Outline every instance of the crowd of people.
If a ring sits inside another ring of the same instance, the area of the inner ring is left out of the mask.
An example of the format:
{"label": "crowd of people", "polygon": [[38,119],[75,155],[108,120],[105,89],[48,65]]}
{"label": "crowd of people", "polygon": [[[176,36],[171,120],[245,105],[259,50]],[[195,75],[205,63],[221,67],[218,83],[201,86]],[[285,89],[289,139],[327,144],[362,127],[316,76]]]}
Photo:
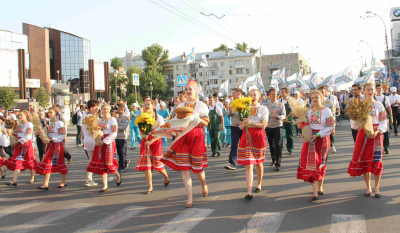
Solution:
{"label": "crowd of people", "polygon": [[[208,157],[220,157],[222,148],[227,148],[229,152],[228,163],[224,168],[228,170],[236,170],[238,164],[246,168],[246,184],[247,192],[244,199],[251,200],[253,196],[253,167],[256,167],[257,182],[254,193],[262,192],[265,155],[268,144],[271,158],[270,163],[278,173],[283,165],[282,157],[285,145],[288,155],[294,155],[294,131],[301,136],[304,126],[311,126],[312,134],[310,142],[302,144],[297,174],[297,179],[311,183],[313,192],[312,200],[317,201],[319,195],[325,195],[323,184],[329,152],[334,153],[335,129],[341,119],[346,119],[345,110],[347,104],[357,98],[365,100],[371,105],[370,115],[374,129],[374,135],[368,138],[363,129],[351,120],[351,131],[355,143],[353,157],[349,164],[348,172],[350,176],[364,176],[367,190],[365,196],[372,196],[371,176],[374,175],[375,183],[373,192],[375,197],[380,198],[379,184],[383,169],[382,162],[383,153],[389,154],[390,129],[393,127],[396,137],[400,116],[399,108],[400,98],[395,87],[390,88],[390,95],[386,86],[367,84],[363,86],[354,83],[351,92],[343,91],[331,93],[327,86],[323,85],[316,90],[306,94],[296,91],[291,96],[288,87],[280,90],[270,89],[267,94],[263,94],[257,89],[250,90],[247,96],[251,98],[250,115],[242,120],[230,105],[234,100],[242,98],[245,94],[240,88],[234,88],[229,96],[222,99],[216,94],[200,100],[198,94],[200,89],[197,82],[189,80],[184,91],[179,92],[178,96],[167,102],[144,96],[142,105],[135,103],[129,108],[126,102],[121,101],[112,105],[91,100],[76,107],[76,123],[77,128],[76,145],[83,148],[89,161],[86,169],[87,173],[85,186],[97,186],[93,174],[101,175],[103,186],[100,192],[108,191],[108,182],[113,180],[108,174],[115,174],[117,187],[122,184],[122,174],[129,167],[130,161],[127,157],[127,152],[129,133],[131,138],[131,151],[140,146],[140,155],[136,165],[136,170],[143,171],[148,185],[147,195],[153,191],[152,178],[152,171],[159,171],[164,177],[164,186],[167,187],[170,182],[166,167],[182,172],[183,183],[188,197],[186,207],[193,207],[193,201],[191,171],[201,183],[203,196],[207,197],[209,191],[204,171],[208,166]],[[64,145],[66,133],[65,123],[59,112],[59,106],[55,105],[46,112],[40,110],[38,114],[43,127],[47,128],[49,140],[43,140],[34,134],[33,125],[30,121],[30,113],[24,110],[14,112],[7,117],[18,124],[16,135],[9,135],[4,126],[6,119],[3,115],[5,109],[0,106],[0,168],[2,179],[6,178],[6,173],[2,166],[14,172],[12,179],[7,185],[16,186],[20,171],[30,170],[30,183],[35,182],[35,173],[45,176],[44,184],[37,189],[49,190],[50,175],[54,173],[62,173],[62,180],[58,188],[67,187],[66,178],[71,157]],[[167,145],[167,139],[156,134],[145,135],[134,122],[143,113],[151,114],[154,118],[153,132],[159,127],[170,127],[168,121],[176,118],[176,108],[185,107],[193,109],[192,119],[197,123],[168,139],[174,141],[165,154],[163,150]],[[295,117],[289,102],[289,97],[309,107],[306,115],[308,123],[294,124]],[[95,142],[83,120],[92,115],[99,115],[99,125],[103,133],[100,141]],[[36,156],[35,142],[37,144],[39,159]],[[4,152],[10,156],[4,160]]]}

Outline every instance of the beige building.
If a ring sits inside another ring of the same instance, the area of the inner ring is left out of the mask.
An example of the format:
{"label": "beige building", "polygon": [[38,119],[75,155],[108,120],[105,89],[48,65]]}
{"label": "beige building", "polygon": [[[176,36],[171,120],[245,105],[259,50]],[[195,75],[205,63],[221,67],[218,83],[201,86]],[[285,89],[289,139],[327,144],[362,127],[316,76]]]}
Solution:
{"label": "beige building", "polygon": [[[176,94],[184,88],[178,86],[177,76],[187,75],[187,80],[192,79],[197,81],[202,87],[205,95],[207,96],[218,90],[222,83],[229,82],[229,94],[239,80],[239,77],[243,78],[247,78],[256,74],[256,60],[252,53],[246,53],[239,50],[229,50],[231,51],[208,52],[196,53],[196,59],[194,63],[186,64],[187,62],[184,54],[170,59],[168,63],[164,67],[165,76],[170,88],[168,93],[170,97],[178,95]],[[200,66],[202,55],[206,55],[207,59],[208,67],[202,67]]]}
{"label": "beige building", "polygon": [[[301,71],[303,75],[308,75],[312,73],[311,68],[307,60],[298,53],[290,53],[286,54],[263,55],[261,59],[261,75],[262,77],[264,86],[266,90],[269,90],[269,86],[271,82],[272,74],[275,71],[284,67],[285,67],[286,78],[289,77],[295,73]],[[257,71],[260,71],[259,63],[260,59],[257,57]]]}
{"label": "beige building", "polygon": [[[141,55],[142,54],[137,54],[133,52],[133,50],[129,53],[127,50],[125,57],[121,57],[118,59],[122,62],[123,66],[124,69],[127,70],[132,66],[138,67],[145,68],[145,62],[142,60]],[[110,65],[112,61],[112,59],[111,58],[110,61]]]}

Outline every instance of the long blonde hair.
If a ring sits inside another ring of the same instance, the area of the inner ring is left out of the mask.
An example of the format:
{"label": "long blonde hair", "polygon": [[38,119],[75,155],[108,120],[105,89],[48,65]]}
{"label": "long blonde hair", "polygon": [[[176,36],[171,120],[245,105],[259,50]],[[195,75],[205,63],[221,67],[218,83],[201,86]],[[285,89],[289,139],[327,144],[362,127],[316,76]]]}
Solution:
{"label": "long blonde hair", "polygon": [[249,93],[248,97],[249,95],[250,97],[250,93],[254,91],[258,92],[259,97],[258,102],[259,104],[261,101],[261,91],[258,89],[252,89]]}
{"label": "long blonde hair", "polygon": [[155,128],[157,128],[158,113],[157,112],[154,102],[152,100],[148,99],[147,101],[146,99],[146,102],[150,102],[152,106],[153,111],[155,120]]}
{"label": "long blonde hair", "polygon": [[310,96],[311,96],[311,99],[313,94],[317,94],[320,98],[320,103],[322,107],[323,105],[324,95],[319,91],[313,91]]}

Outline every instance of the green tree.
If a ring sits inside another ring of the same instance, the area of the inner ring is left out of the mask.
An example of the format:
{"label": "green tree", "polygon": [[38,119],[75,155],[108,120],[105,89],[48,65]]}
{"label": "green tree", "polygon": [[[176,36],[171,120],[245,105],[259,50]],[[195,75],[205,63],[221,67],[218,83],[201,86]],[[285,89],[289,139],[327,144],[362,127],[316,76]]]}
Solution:
{"label": "green tree", "polygon": [[247,43],[243,42],[242,44],[238,43],[235,45],[235,49],[238,50],[242,51],[243,52],[247,52],[248,47]]}
{"label": "green tree", "polygon": [[124,90],[121,94],[121,84],[124,85],[126,85],[128,83],[128,79],[125,75],[117,74],[117,78],[115,78],[114,74],[110,74],[109,79],[110,81],[111,93],[115,93],[115,84],[117,84],[117,93],[119,94],[118,96],[126,97],[126,93]]}
{"label": "green tree", "polygon": [[168,50],[164,50],[162,46],[158,44],[154,44],[144,49],[141,56],[146,65],[144,72],[148,72],[150,70],[154,70],[159,72],[163,72],[163,67],[161,67],[169,62],[168,56],[169,58],[169,52]]}
{"label": "green tree", "polygon": [[[136,102],[136,97],[134,93],[130,93],[132,94],[129,94],[127,98],[127,102],[129,109],[133,110],[132,109],[132,104]],[[143,101],[142,97],[139,95],[137,95],[137,101],[140,107],[142,105]]]}
{"label": "green tree", "polygon": [[4,107],[6,109],[8,109],[14,105],[15,105],[19,97],[18,93],[16,93],[14,88],[10,86],[3,86],[1,87],[0,88],[0,105]]}
{"label": "green tree", "polygon": [[228,48],[228,46],[224,44],[221,44],[220,46],[212,50],[215,52],[220,51],[225,51],[232,50],[232,48]]}
{"label": "green tree", "polygon": [[113,67],[113,69],[117,69],[119,67],[123,67],[123,65],[121,61],[120,61],[118,57],[114,57],[111,62],[111,67]]}
{"label": "green tree", "polygon": [[251,48],[250,48],[249,52],[253,54],[254,55],[258,53],[259,49]]}
{"label": "green tree", "polygon": [[[140,80],[144,72],[142,68],[140,67],[131,66],[127,71],[127,75],[128,81],[126,85],[126,92],[129,93],[134,93],[135,89],[134,85],[132,83],[132,74],[138,74],[139,76],[139,81]],[[137,87],[137,91],[139,92],[139,87]],[[139,82],[139,84],[141,84],[140,81]]]}
{"label": "green tree", "polygon": [[153,89],[152,94],[153,98],[155,98],[155,96],[165,97],[168,86],[167,81],[166,83],[165,75],[161,72],[156,71],[158,70],[150,70],[146,72],[145,72],[140,79],[140,87],[139,85],[141,97],[142,96],[151,96],[150,86],[150,82],[152,82]]}
{"label": "green tree", "polygon": [[45,88],[44,87],[40,87],[39,91],[36,95],[35,97],[38,102],[39,102],[39,106],[43,108],[47,107],[49,103],[49,96]]}

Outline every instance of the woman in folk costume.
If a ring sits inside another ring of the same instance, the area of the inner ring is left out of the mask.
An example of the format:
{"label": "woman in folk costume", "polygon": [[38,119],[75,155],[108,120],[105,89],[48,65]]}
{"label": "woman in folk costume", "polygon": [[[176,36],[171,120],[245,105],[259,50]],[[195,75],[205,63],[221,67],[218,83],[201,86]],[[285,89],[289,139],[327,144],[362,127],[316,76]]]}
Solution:
{"label": "woman in folk costume", "polygon": [[[162,143],[162,139],[158,137],[154,137],[151,135],[146,135],[141,132],[142,141],[140,147],[140,156],[135,170],[144,171],[146,179],[150,189],[145,193],[149,194],[153,191],[152,178],[152,170],[160,172],[165,177],[164,186],[167,187],[169,183],[169,178],[167,173],[164,167],[164,164],[160,161],[162,157],[163,149]],[[152,114],[155,119],[156,123],[153,127],[153,131],[158,126],[165,124],[164,123],[163,117],[157,114],[153,101],[147,100],[145,103],[145,112]]]}
{"label": "woman in folk costume", "polygon": [[110,116],[111,106],[107,104],[104,104],[101,109],[102,115],[104,117],[99,119],[99,125],[104,135],[102,137],[100,143],[96,145],[93,154],[92,159],[88,166],[86,170],[87,172],[91,172],[102,176],[103,185],[103,189],[99,190],[104,193],[107,189],[108,191],[107,176],[110,173],[115,173],[117,180],[117,186],[120,186],[121,182],[121,177],[118,171],[118,161],[116,157],[114,157],[116,151],[116,147],[115,140],[117,136],[118,125],[116,119]]}
{"label": "woman in folk costume", "polygon": [[325,194],[323,190],[323,183],[326,170],[326,163],[328,154],[330,147],[330,135],[334,129],[335,121],[335,117],[329,108],[323,106],[324,95],[320,92],[316,91],[311,94],[312,106],[306,113],[307,123],[302,125],[301,128],[308,124],[312,130],[311,142],[309,143],[303,142],[303,144],[299,164],[297,171],[297,179],[301,179],[312,184],[313,196],[312,200],[314,201],[318,200],[318,194],[323,195]]}
{"label": "woman in folk costume", "polygon": [[1,178],[5,180],[6,174],[2,167],[5,161],[4,157],[4,153],[3,148],[6,148],[10,146],[10,140],[7,132],[5,126],[5,121],[6,119],[2,116],[0,116],[0,138],[0,166]]}
{"label": "woman in folk costume", "polygon": [[32,143],[33,133],[33,125],[30,121],[27,110],[23,110],[18,113],[18,117],[20,121],[19,125],[17,126],[16,141],[10,146],[14,147],[14,155],[4,162],[4,165],[10,170],[14,171],[13,181],[6,184],[8,185],[17,186],[17,179],[20,172],[25,170],[29,168],[31,176],[30,183],[32,183],[35,181],[34,176],[34,172],[33,167],[36,165],[35,150]]}
{"label": "woman in folk costume", "polygon": [[46,146],[45,155],[42,161],[34,166],[34,170],[39,174],[45,176],[44,184],[40,187],[37,188],[47,190],[49,189],[49,180],[52,173],[62,173],[62,181],[58,188],[62,188],[67,186],[66,181],[66,176],[68,172],[67,166],[65,165],[64,150],[63,141],[65,137],[66,131],[65,127],[63,122],[57,119],[56,112],[54,108],[50,108],[48,112],[48,117],[50,120],[48,127],[47,125],[47,129],[49,140],[45,142]]}
{"label": "woman in folk costume", "polygon": [[371,196],[372,191],[371,186],[371,173],[374,175],[375,181],[374,191],[376,199],[381,197],[379,189],[380,181],[383,169],[382,161],[383,149],[383,135],[387,130],[388,121],[385,108],[381,102],[375,100],[374,97],[375,89],[373,84],[368,83],[364,85],[363,92],[365,95],[365,101],[371,103],[371,109],[370,114],[372,121],[374,133],[373,137],[369,138],[364,132],[364,129],[360,129],[357,136],[352,160],[349,165],[348,172],[351,176],[359,176],[363,175],[367,187],[367,191],[364,195],[368,197]]}
{"label": "woman in folk costume", "polygon": [[256,165],[257,175],[257,187],[255,190],[256,194],[262,190],[263,164],[265,157],[265,153],[267,144],[265,130],[268,123],[269,114],[267,107],[260,105],[261,92],[257,89],[252,89],[249,94],[252,99],[250,115],[241,122],[239,126],[241,130],[244,130],[239,143],[237,164],[246,165],[246,174],[247,194],[244,199],[250,200],[254,197],[252,196],[253,176],[253,166]]}
{"label": "woman in folk costume", "polygon": [[189,80],[185,88],[187,99],[186,101],[179,104],[178,107],[190,107],[195,111],[190,117],[198,124],[191,125],[182,131],[182,133],[177,136],[172,146],[167,153],[165,153],[161,161],[166,165],[175,170],[181,170],[184,185],[187,193],[188,199],[186,206],[188,208],[192,207],[193,201],[191,172],[192,170],[196,177],[201,182],[203,198],[208,196],[208,188],[203,169],[207,167],[207,161],[206,148],[204,142],[204,132],[202,126],[207,126],[209,119],[208,115],[209,111],[207,105],[197,99],[199,90],[198,83],[193,80]]}

